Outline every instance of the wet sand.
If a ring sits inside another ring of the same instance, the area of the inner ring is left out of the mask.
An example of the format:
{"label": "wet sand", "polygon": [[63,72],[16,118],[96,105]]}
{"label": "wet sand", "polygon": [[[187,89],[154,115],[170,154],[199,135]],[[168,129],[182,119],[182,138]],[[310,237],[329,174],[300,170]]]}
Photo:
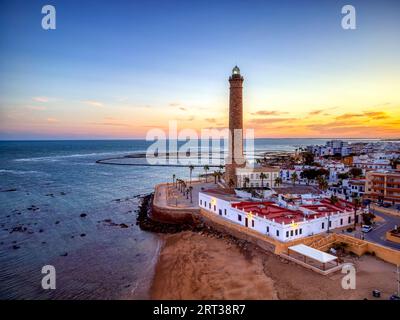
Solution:
{"label": "wet sand", "polygon": [[371,292],[374,288],[382,291],[382,299],[387,299],[396,289],[395,275],[396,267],[371,256],[365,256],[358,258],[347,256],[346,260],[355,264],[357,271],[356,290],[344,290],[341,286],[341,282],[344,275],[339,272],[329,276],[322,276],[295,264],[284,260],[255,246],[249,244],[240,247],[231,239],[212,234],[186,231],[179,233],[165,236],[165,243],[160,255],[150,294],[152,299],[362,299],[366,298],[372,299]]}

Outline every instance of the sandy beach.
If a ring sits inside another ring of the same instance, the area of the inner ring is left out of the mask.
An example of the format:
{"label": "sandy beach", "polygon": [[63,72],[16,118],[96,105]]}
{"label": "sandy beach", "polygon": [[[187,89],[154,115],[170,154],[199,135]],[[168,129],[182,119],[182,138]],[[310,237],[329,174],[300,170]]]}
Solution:
{"label": "sandy beach", "polygon": [[346,260],[355,264],[357,271],[356,290],[344,290],[341,286],[341,281],[344,275],[339,272],[329,276],[322,276],[290,262],[285,261],[271,253],[266,252],[257,247],[250,244],[239,246],[231,238],[205,232],[197,233],[189,231],[179,233],[165,236],[165,243],[160,255],[150,294],[152,299],[362,299],[366,298],[372,299],[371,293],[372,289],[379,289],[382,293],[382,299],[387,299],[396,289],[395,275],[396,267],[371,256],[364,256],[360,258],[347,256]]}

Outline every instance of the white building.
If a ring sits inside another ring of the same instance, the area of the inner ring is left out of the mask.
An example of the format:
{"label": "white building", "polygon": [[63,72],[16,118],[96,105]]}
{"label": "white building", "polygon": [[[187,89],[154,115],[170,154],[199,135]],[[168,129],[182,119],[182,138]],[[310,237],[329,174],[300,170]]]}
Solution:
{"label": "white building", "polygon": [[219,216],[221,218],[254,230],[262,234],[284,242],[309,236],[320,233],[326,232],[330,229],[345,227],[353,224],[354,211],[351,203],[340,199],[337,204],[333,205],[326,199],[318,200],[309,204],[302,204],[291,209],[279,205],[273,202],[244,202],[220,191],[216,190],[208,190],[199,193],[199,204],[200,208]]}
{"label": "white building", "polygon": [[[280,171],[279,167],[265,166],[261,166],[259,167],[250,167],[238,168],[236,169],[237,183],[237,187],[269,187],[269,188],[275,186],[275,180],[279,175],[279,171]],[[264,174],[264,177],[262,178],[261,174]],[[246,183],[246,177],[249,180]]]}

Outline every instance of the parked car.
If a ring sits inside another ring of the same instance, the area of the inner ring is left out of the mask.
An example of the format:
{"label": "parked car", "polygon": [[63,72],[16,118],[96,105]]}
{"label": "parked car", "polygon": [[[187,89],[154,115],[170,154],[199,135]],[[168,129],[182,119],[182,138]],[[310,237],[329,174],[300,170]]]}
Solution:
{"label": "parked car", "polygon": [[395,294],[394,294],[390,296],[389,299],[390,300],[400,300],[400,296]]}
{"label": "parked car", "polygon": [[362,232],[366,233],[370,232],[373,228],[371,225],[363,225],[361,229]]}

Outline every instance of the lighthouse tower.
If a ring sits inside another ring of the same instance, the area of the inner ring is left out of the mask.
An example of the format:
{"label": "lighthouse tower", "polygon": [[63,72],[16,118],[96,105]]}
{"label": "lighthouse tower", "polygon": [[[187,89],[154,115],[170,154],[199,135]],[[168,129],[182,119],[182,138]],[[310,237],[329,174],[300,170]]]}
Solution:
{"label": "lighthouse tower", "polygon": [[242,97],[243,85],[244,80],[240,73],[240,69],[236,66],[232,69],[232,74],[229,78],[230,88],[229,111],[229,129],[230,133],[229,138],[228,156],[226,160],[225,173],[225,181],[228,186],[232,187],[236,186],[237,181],[236,178],[236,168],[245,166],[245,161],[243,153],[243,101]]}

